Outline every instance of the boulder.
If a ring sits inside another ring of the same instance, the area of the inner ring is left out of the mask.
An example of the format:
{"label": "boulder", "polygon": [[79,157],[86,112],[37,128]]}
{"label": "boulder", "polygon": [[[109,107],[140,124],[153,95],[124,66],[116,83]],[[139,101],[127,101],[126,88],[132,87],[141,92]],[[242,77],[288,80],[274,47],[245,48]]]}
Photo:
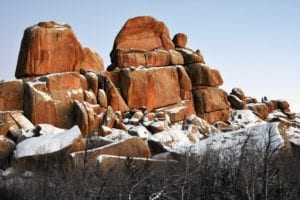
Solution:
{"label": "boulder", "polygon": [[232,108],[239,109],[244,109],[245,105],[244,101],[243,101],[239,98],[237,96],[230,94],[232,95],[228,95],[228,100],[230,103],[232,107]]}
{"label": "boulder", "polygon": [[264,103],[251,103],[246,105],[248,109],[252,111],[256,114],[262,119],[263,119],[263,120],[267,118],[269,113],[269,109],[267,105]]}
{"label": "boulder", "polygon": [[119,91],[115,86],[111,80],[103,74],[98,74],[99,84],[100,89],[102,89],[105,91],[107,98],[107,102],[109,106],[111,106],[114,111],[120,111],[125,112],[129,111],[129,108],[121,95]]}
{"label": "boulder", "polygon": [[[127,139],[105,146],[98,148],[85,151],[81,151],[73,153],[71,155],[75,165],[76,166],[78,167],[86,165],[87,166],[96,166],[97,161],[97,157],[100,155],[108,155],[121,156],[136,157],[149,158],[151,157],[151,153],[148,146],[146,145],[142,139],[136,137],[132,137],[132,138]],[[86,159],[86,164],[85,162]]]}
{"label": "boulder", "polygon": [[227,99],[227,93],[221,89],[215,88],[205,88],[207,89],[195,90],[193,92],[194,102],[195,106],[195,110],[198,115],[208,113],[225,109],[229,109],[229,103]]}
{"label": "boulder", "polygon": [[289,103],[285,100],[279,100],[277,101],[278,105],[278,108],[282,110],[284,112],[290,112],[289,105]]}
{"label": "boulder", "polygon": [[84,101],[85,101],[91,104],[97,104],[97,99],[95,93],[91,90],[84,90]]}
{"label": "boulder", "polygon": [[148,111],[150,111],[156,108],[176,103],[180,100],[180,87],[178,79],[178,75],[177,71],[175,67],[160,67],[158,68],[151,68],[138,70],[134,70],[122,69],[120,72],[120,87],[122,95],[125,99],[129,108],[132,109],[134,108],[139,109],[143,107],[147,107]]}
{"label": "boulder", "polygon": [[191,80],[193,86],[208,86],[215,87],[219,86],[223,84],[223,80],[218,70],[214,69],[212,69],[207,65],[200,63],[195,63],[187,66],[186,68]]}
{"label": "boulder", "polygon": [[136,51],[116,50],[115,55],[115,63],[117,67],[122,68],[126,68],[142,66],[146,66],[146,62],[145,51]]}
{"label": "boulder", "polygon": [[204,58],[200,52],[201,51],[198,51],[194,52],[193,50],[186,48],[176,48],[176,51],[180,52],[182,55],[184,59],[184,63],[185,65],[189,64],[198,63],[203,63],[204,65],[205,61]]}
{"label": "boulder", "polygon": [[13,151],[15,147],[15,143],[13,141],[6,137],[2,135],[0,135],[0,165],[4,164],[6,163],[8,158],[11,156]]}
{"label": "boulder", "polygon": [[98,104],[102,107],[106,108],[108,106],[106,93],[105,92],[103,89],[99,89],[98,92],[97,101],[98,99]]}
{"label": "boulder", "polygon": [[175,47],[184,48],[186,47],[187,41],[187,35],[183,33],[178,33],[175,35],[174,36],[172,40],[175,46]]}
{"label": "boulder", "polygon": [[30,81],[25,82],[25,97],[26,107],[24,107],[24,112],[25,114],[33,124],[48,123],[56,126],[62,128],[68,128],[72,127],[75,123],[74,115],[74,100],[83,101],[84,99],[84,90],[86,86],[86,79],[76,72],[66,72],[64,73],[53,74],[36,78]]}
{"label": "boulder", "polygon": [[76,123],[79,127],[83,136],[87,136],[96,132],[98,132],[98,131],[100,124],[100,118],[101,118],[100,114],[101,112],[100,107],[98,104],[94,105],[84,101],[82,102],[75,100],[74,106],[75,114],[75,121]]}
{"label": "boulder", "polygon": [[0,81],[0,111],[6,111],[19,110],[23,110],[24,87],[22,80],[14,80],[12,81]]}
{"label": "boulder", "polygon": [[87,81],[88,89],[93,91],[93,92],[96,96],[98,93],[98,86],[99,82],[98,81],[98,77],[96,73],[92,72],[88,72],[83,75],[85,76]]}
{"label": "boulder", "polygon": [[[82,48],[70,26],[63,24],[59,24],[55,22],[43,22],[26,29],[24,33],[19,54],[17,66],[15,74],[17,78],[31,76],[43,75],[51,73],[79,71],[82,69],[98,72],[103,71],[103,62],[101,57],[87,48]],[[46,26],[43,24],[50,24]]]}
{"label": "boulder", "polygon": [[27,168],[36,167],[41,164],[45,162],[45,164],[50,165],[49,159],[47,163],[47,159],[54,157],[58,159],[65,159],[67,155],[73,152],[80,151],[85,149],[85,144],[82,137],[79,127],[75,126],[70,129],[62,133],[61,132],[42,135],[41,136],[29,138],[21,142],[16,146],[15,157],[20,165],[21,166]]}
{"label": "boulder", "polygon": [[21,129],[26,130],[33,129],[34,127],[34,125],[23,115],[22,111],[6,111],[2,112],[1,110],[0,115],[0,119],[1,123],[0,128],[0,135],[7,135],[8,133],[13,134],[10,136],[12,136],[21,132]]}
{"label": "boulder", "polygon": [[140,123],[144,116],[144,115],[142,111],[138,111],[134,113],[129,121],[130,124],[137,125]]}
{"label": "boulder", "polygon": [[183,65],[184,63],[184,59],[181,53],[175,50],[169,50],[169,57],[170,65]]}
{"label": "boulder", "polygon": [[208,135],[214,133],[218,133],[219,131],[219,130],[205,120],[195,115],[191,115],[186,118],[187,123],[193,125],[197,127],[200,133],[204,135]]}
{"label": "boulder", "polygon": [[150,123],[147,127],[149,131],[153,134],[161,132],[166,130],[169,129],[169,125],[168,125],[167,121],[154,121]]}
{"label": "boulder", "polygon": [[[240,100],[244,101],[246,98],[245,94],[241,88],[233,88],[230,94],[234,95],[240,99]],[[257,103],[255,102],[250,102],[253,103]]]}
{"label": "boulder", "polygon": [[136,17],[129,19],[121,29],[115,39],[112,52],[110,53],[112,63],[116,63],[116,54],[117,50],[125,50],[136,49],[140,50],[149,51],[156,49],[162,49],[167,50],[175,48],[173,43],[170,38],[168,29],[164,23],[150,16],[139,16],[141,17]]}

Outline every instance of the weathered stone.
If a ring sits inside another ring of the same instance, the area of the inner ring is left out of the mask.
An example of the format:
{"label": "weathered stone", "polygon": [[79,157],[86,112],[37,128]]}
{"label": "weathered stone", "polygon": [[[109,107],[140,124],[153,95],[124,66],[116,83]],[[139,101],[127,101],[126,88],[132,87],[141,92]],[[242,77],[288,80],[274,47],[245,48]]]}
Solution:
{"label": "weathered stone", "polygon": [[24,33],[19,54],[17,67],[15,75],[19,78],[20,77],[42,75],[48,74],[50,73],[80,71],[81,68],[97,72],[104,71],[103,62],[101,57],[87,48],[83,48],[78,41],[75,35],[70,27],[63,24],[54,23],[53,27],[42,27],[38,25],[35,25],[26,29]]}
{"label": "weathered stone", "polygon": [[93,94],[97,95],[98,89],[98,78],[97,74],[96,74],[93,72],[88,72],[83,76],[85,76],[87,81],[88,89],[90,89],[95,93]]}
{"label": "weathered stone", "polygon": [[278,105],[279,109],[280,109],[284,112],[290,112],[289,105],[289,103],[285,100],[278,100],[277,103],[278,101]]}
{"label": "weathered stone", "polygon": [[135,112],[129,121],[130,124],[137,125],[140,123],[144,116],[144,114],[140,111],[136,111],[138,112]]}
{"label": "weathered stone", "polygon": [[232,95],[228,95],[228,100],[230,103],[232,107],[232,108],[239,109],[244,109],[245,107],[245,103],[240,99],[236,96],[231,94]]}
{"label": "weathered stone", "polygon": [[31,81],[27,81],[25,84],[25,99],[26,105],[24,108],[24,113],[30,120],[33,124],[48,123],[56,126],[62,128],[68,128],[72,127],[75,123],[74,115],[73,102],[75,100],[84,101],[84,89],[82,78],[79,73],[75,72],[67,72],[65,73],[61,73],[44,76],[37,78]]}
{"label": "weathered stone", "polygon": [[85,149],[85,144],[79,129],[78,126],[75,126],[70,129],[63,132],[47,134],[36,137],[32,137],[25,140],[21,142],[16,146],[15,156],[18,165],[22,166],[22,169],[31,168],[35,168],[41,166],[48,166],[54,162],[58,162],[65,161],[66,157],[72,152],[81,151]]}
{"label": "weathered stone", "polygon": [[152,17],[148,16],[140,16],[142,17],[137,17],[129,19],[122,28],[116,37],[114,43],[113,49],[111,53],[111,60],[114,64],[116,60],[116,51],[120,49],[123,50],[137,49],[141,50],[150,51],[156,49],[163,49],[165,50],[174,49],[174,45],[170,38],[168,29],[163,22],[161,22]]}
{"label": "weathered stone", "polygon": [[192,84],[190,78],[185,69],[183,66],[176,66],[177,71],[178,75],[179,82],[180,84],[180,89],[183,91],[188,91],[192,90]]}
{"label": "weathered stone", "polygon": [[146,66],[152,66],[156,67],[163,66],[168,66],[170,63],[169,55],[168,51],[164,50],[156,50],[154,51],[146,52],[145,54],[146,62]]}
{"label": "weathered stone", "polygon": [[118,90],[114,85],[110,79],[106,77],[102,74],[98,74],[99,81],[99,85],[105,92],[107,96],[107,101],[109,106],[111,106],[114,111],[118,111],[119,110],[123,112],[129,111],[129,108]]}
{"label": "weathered stone", "polygon": [[212,125],[207,122],[206,120],[202,119],[201,118],[196,116],[197,115],[192,115],[188,117],[187,116],[186,120],[188,124],[192,124],[192,125],[196,126],[201,134],[208,135],[210,134],[219,132],[219,130]]}
{"label": "weathered stone", "polygon": [[183,33],[177,33],[173,38],[173,40],[172,40],[175,46],[175,47],[184,48],[186,47],[187,41],[187,35]]}
{"label": "weathered stone", "polygon": [[193,86],[208,86],[215,87],[219,86],[223,84],[223,80],[218,70],[214,69],[212,69],[207,65],[200,63],[195,63],[187,66],[186,68],[191,80]]}
{"label": "weathered stone", "polygon": [[11,81],[0,81],[0,111],[6,111],[19,110],[23,110],[23,106],[24,90],[23,81],[21,80],[15,80]]}
{"label": "weathered stone", "polygon": [[170,65],[183,65],[184,63],[184,59],[181,53],[175,50],[169,50],[169,55]]}
{"label": "weathered stone", "polygon": [[264,103],[254,103],[250,104],[247,104],[247,108],[250,110],[251,110],[261,118],[264,119],[266,119],[269,113],[269,111],[268,106]]}
{"label": "weathered stone", "polygon": [[98,92],[98,96],[97,100],[98,98],[98,103],[99,103],[101,107],[106,107],[108,106],[106,93],[105,92],[103,89],[99,89]]}
{"label": "weathered stone", "polygon": [[117,51],[116,56],[116,66],[117,66],[120,68],[139,67],[137,66],[146,66],[146,60],[144,52],[140,53],[140,52],[126,52]]}
{"label": "weathered stone", "polygon": [[214,123],[218,121],[227,121],[230,115],[230,110],[228,109],[222,109],[224,110],[220,110],[207,113],[203,114],[200,114],[199,116],[210,123]]}
{"label": "weathered stone", "polygon": [[87,166],[96,166],[97,158],[97,156],[102,155],[112,155],[119,156],[138,157],[149,158],[151,157],[151,153],[148,146],[146,145],[142,139],[135,137],[127,139],[115,143],[113,144],[94,149],[90,150],[77,152],[72,154],[72,157],[75,164],[75,166],[82,166],[84,165],[84,161],[87,160],[86,165]]}
{"label": "weathered stone", "polygon": [[184,63],[185,65],[189,64],[198,63],[205,63],[205,62],[204,58],[200,52],[201,51],[197,51],[195,52],[190,49],[184,48],[176,48],[176,51],[180,52],[182,55],[184,59]]}
{"label": "weathered stone", "polygon": [[178,79],[178,75],[175,67],[161,67],[159,68],[153,68],[131,71],[127,69],[122,69],[120,72],[120,83],[121,91],[122,95],[125,99],[129,108],[134,108],[139,109],[145,106],[150,112],[153,108],[157,108],[176,103],[180,100],[180,87]]}
{"label": "weathered stone", "polygon": [[220,89],[216,88],[206,88],[208,89],[197,90],[193,91],[195,110],[198,115],[208,113],[225,109],[229,109],[229,103],[227,99],[227,95],[226,92]]}
{"label": "weathered stone", "polygon": [[[232,95],[234,95],[243,101],[244,101],[246,97],[245,94],[241,88],[233,88],[231,92]],[[257,103],[255,102],[248,102],[251,103]]]}
{"label": "weathered stone", "polygon": [[84,90],[84,101],[85,101],[91,104],[97,104],[97,100],[95,95],[93,91],[91,90]]}
{"label": "weathered stone", "polygon": [[2,135],[0,135],[0,165],[4,164],[6,163],[8,158],[10,157],[8,156],[11,156],[13,151],[15,147],[15,143],[13,141],[6,137]]}
{"label": "weathered stone", "polygon": [[111,134],[112,133],[112,129],[109,127],[105,126],[101,126],[99,130],[100,135],[105,137],[106,136]]}
{"label": "weathered stone", "polygon": [[155,133],[161,132],[167,130],[169,127],[167,122],[165,121],[153,121],[155,122],[151,122],[149,126],[147,127],[150,132],[154,134]]}

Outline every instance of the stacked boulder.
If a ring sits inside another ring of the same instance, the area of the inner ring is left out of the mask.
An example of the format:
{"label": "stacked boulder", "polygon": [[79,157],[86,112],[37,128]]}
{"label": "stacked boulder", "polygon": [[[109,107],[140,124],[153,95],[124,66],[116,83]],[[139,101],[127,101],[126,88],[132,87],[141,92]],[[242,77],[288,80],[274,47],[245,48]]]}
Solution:
{"label": "stacked boulder", "polygon": [[188,37],[182,33],[176,34],[171,41],[167,25],[149,16],[130,18],[121,29],[115,39],[111,55],[111,65],[105,70],[100,56],[89,49],[82,47],[69,25],[52,22],[42,22],[26,29],[22,41],[15,75],[17,80],[0,82],[0,166],[2,161],[10,158],[14,149],[16,159],[29,164],[33,161],[39,161],[46,156],[70,155],[76,165],[82,165],[87,159],[87,164],[94,166],[98,161],[98,156],[105,154],[116,156],[130,156],[148,158],[163,152],[183,153],[187,150],[181,144],[192,145],[209,136],[224,130],[231,130],[230,123],[226,123],[232,109],[250,109],[265,120],[269,113],[278,108],[292,117],[287,101],[269,101],[265,100],[259,104],[255,99],[245,96],[242,90],[234,88],[230,95],[218,87],[224,83],[219,71],[208,66],[199,50],[194,51],[186,47]]}
{"label": "stacked boulder", "polygon": [[268,115],[274,111],[279,109],[283,113],[289,117],[287,118],[293,119],[295,116],[295,114],[290,112],[289,105],[289,103],[285,100],[269,100],[265,97],[261,98],[263,99],[259,103],[257,99],[252,97],[246,96],[242,89],[238,88],[233,88],[231,92],[228,96],[228,100],[230,103],[232,108],[235,109],[239,110],[248,109],[252,111],[262,119],[264,120],[267,119]]}

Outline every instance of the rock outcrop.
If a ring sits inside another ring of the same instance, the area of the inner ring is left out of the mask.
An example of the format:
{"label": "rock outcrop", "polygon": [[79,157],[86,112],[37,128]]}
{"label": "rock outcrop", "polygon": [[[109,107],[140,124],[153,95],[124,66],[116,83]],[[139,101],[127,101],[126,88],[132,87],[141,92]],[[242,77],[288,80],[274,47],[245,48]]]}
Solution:
{"label": "rock outcrop", "polygon": [[[149,15],[129,19],[121,29],[115,39],[111,53],[111,64],[105,71],[101,57],[87,48],[82,47],[69,25],[52,22],[42,22],[26,29],[22,41],[16,72],[17,80],[0,82],[0,167],[12,159],[29,166],[59,155],[68,158],[73,151],[71,158],[76,167],[86,166],[95,167],[97,163],[104,168],[109,168],[116,163],[123,163],[125,158],[119,159],[119,156],[136,157],[142,162],[154,155],[165,153],[185,154],[207,138],[227,132],[233,132],[226,135],[235,134],[234,130],[270,122],[279,122],[286,127],[300,128],[300,117],[290,111],[288,102],[283,100],[268,100],[265,96],[260,103],[254,98],[245,95],[242,89],[234,88],[229,95],[222,89],[223,79],[220,72],[207,64],[199,49],[195,51],[187,47],[188,36],[183,33],[177,33],[171,41],[167,26]],[[15,157],[10,156],[15,149]]]}
{"label": "rock outcrop", "polygon": [[41,22],[36,25],[30,27],[25,30],[22,41],[16,70],[15,74],[17,78],[43,75],[51,73],[79,71],[82,69],[98,72],[103,71],[104,68],[102,59],[99,55],[87,48],[83,48],[77,39],[74,33],[69,25],[56,23],[57,22]]}

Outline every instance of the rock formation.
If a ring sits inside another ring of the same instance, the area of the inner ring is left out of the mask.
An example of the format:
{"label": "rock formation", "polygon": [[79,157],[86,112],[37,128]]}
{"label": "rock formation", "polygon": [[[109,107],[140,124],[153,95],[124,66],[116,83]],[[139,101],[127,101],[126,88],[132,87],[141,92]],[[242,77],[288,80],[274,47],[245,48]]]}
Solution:
{"label": "rock formation", "polygon": [[77,39],[70,26],[66,24],[60,24],[52,21],[50,22],[41,22],[36,25],[30,27],[25,30],[23,37],[19,54],[18,62],[15,74],[17,78],[43,75],[51,73],[76,71],[78,72],[82,69],[97,72],[103,71],[104,68],[102,58],[97,54],[87,48],[83,48]]}
{"label": "rock formation", "polygon": [[[265,120],[269,122],[279,121],[289,126],[300,126],[297,116],[290,111],[288,102],[281,100],[268,100],[264,97],[260,103],[255,98],[247,97],[241,89],[235,87],[229,95],[221,88],[223,80],[220,72],[208,65],[199,50],[195,51],[187,47],[188,36],[183,33],[177,33],[171,41],[167,25],[149,16],[130,18],[121,29],[115,39],[111,53],[111,64],[105,71],[101,57],[87,48],[82,47],[69,25],[52,22],[42,22],[26,29],[22,41],[16,72],[17,80],[0,82],[0,164],[16,159],[30,165],[32,160],[41,160],[45,156],[69,155],[73,151],[71,162],[78,166],[86,164],[95,167],[99,155],[108,154],[116,156],[129,156],[150,158],[151,156],[165,152],[183,154],[187,147],[192,147],[211,135],[246,127],[250,125],[259,125]],[[28,145],[38,140],[37,148],[51,146],[54,140],[64,148],[53,148],[37,156]],[[21,149],[32,153],[23,156]],[[16,154],[12,159],[12,151],[16,148]]]}

